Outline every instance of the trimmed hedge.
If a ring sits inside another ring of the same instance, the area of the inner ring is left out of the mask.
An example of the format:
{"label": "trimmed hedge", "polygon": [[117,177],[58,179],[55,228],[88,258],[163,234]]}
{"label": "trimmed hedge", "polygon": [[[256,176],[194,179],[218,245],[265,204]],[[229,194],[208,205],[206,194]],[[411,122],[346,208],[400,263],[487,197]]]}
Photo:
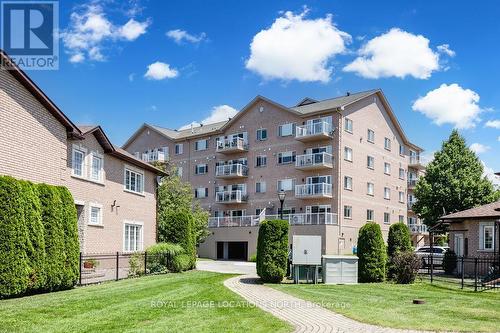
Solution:
{"label": "trimmed hedge", "polygon": [[371,222],[361,227],[359,231],[357,247],[357,254],[359,259],[358,266],[358,274],[360,282],[379,282],[384,281],[386,272],[386,263],[387,261],[386,250],[380,227],[377,223]]}
{"label": "trimmed hedge", "polygon": [[389,229],[388,240],[387,252],[388,256],[387,276],[391,279],[395,277],[395,273],[396,269],[394,260],[394,256],[400,252],[407,252],[412,250],[411,239],[410,231],[406,224],[400,222],[391,225]]}
{"label": "trimmed hedge", "polygon": [[264,282],[278,283],[281,282],[285,275],[287,270],[288,244],[288,222],[281,220],[271,220],[267,221],[264,221],[260,224],[258,238],[256,263],[257,273]]}
{"label": "trimmed hedge", "polygon": [[169,243],[157,243],[147,248],[146,253],[147,270],[151,273],[165,273],[169,271],[175,271],[178,267],[174,265],[174,260],[180,255],[184,254],[184,250],[183,247],[177,244]]}
{"label": "trimmed hedge", "polygon": [[168,213],[165,219],[165,223],[163,233],[164,241],[166,242],[178,244],[184,249],[186,255],[190,257],[188,269],[194,268],[196,263],[196,236],[193,229],[193,225],[194,223],[192,214],[190,212],[183,210],[173,211]]}

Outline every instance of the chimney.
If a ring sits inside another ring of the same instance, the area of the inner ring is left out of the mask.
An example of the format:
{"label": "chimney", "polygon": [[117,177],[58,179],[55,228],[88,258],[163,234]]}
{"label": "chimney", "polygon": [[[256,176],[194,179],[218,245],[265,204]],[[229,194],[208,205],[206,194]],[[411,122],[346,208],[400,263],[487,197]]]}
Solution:
{"label": "chimney", "polygon": [[346,93],[346,96],[350,96],[351,94],[348,90]]}

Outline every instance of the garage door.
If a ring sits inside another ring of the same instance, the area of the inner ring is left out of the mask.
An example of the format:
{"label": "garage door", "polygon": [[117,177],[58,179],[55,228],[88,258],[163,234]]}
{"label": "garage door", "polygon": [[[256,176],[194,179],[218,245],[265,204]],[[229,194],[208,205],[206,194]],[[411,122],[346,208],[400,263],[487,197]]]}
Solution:
{"label": "garage door", "polygon": [[248,242],[217,242],[217,259],[228,260],[237,260],[246,261],[248,257]]}

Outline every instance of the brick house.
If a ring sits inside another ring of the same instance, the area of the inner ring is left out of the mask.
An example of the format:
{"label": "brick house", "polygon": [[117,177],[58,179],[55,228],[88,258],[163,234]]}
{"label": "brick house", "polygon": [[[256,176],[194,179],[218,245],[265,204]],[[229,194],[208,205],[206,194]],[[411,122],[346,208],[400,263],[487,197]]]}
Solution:
{"label": "brick house", "polygon": [[[62,112],[22,70],[15,68],[0,68],[0,174],[35,182],[66,186],[72,193],[77,208],[81,251],[85,254],[95,253],[130,252],[141,250],[155,242],[156,234],[156,177],[162,172],[112,144],[100,126],[77,126]],[[1,50],[2,62],[10,62],[8,56]]]}

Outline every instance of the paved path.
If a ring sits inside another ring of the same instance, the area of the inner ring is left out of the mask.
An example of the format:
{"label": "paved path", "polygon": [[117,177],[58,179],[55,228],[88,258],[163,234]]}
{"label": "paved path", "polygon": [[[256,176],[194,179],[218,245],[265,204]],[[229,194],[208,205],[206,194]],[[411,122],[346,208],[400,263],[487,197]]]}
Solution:
{"label": "paved path", "polygon": [[198,260],[196,264],[196,269],[199,270],[215,272],[221,273],[240,274],[252,275],[256,276],[256,267],[255,263],[251,262],[237,261],[226,261],[204,260]]}
{"label": "paved path", "polygon": [[295,332],[323,332],[352,333],[356,332],[371,333],[390,333],[417,332],[419,331],[402,330],[387,328],[371,325],[361,323],[343,316],[311,302],[306,301],[257,283],[258,278],[254,275],[244,275],[227,279],[224,283],[228,288],[265,311],[269,312],[275,316],[292,324],[295,328]]}

